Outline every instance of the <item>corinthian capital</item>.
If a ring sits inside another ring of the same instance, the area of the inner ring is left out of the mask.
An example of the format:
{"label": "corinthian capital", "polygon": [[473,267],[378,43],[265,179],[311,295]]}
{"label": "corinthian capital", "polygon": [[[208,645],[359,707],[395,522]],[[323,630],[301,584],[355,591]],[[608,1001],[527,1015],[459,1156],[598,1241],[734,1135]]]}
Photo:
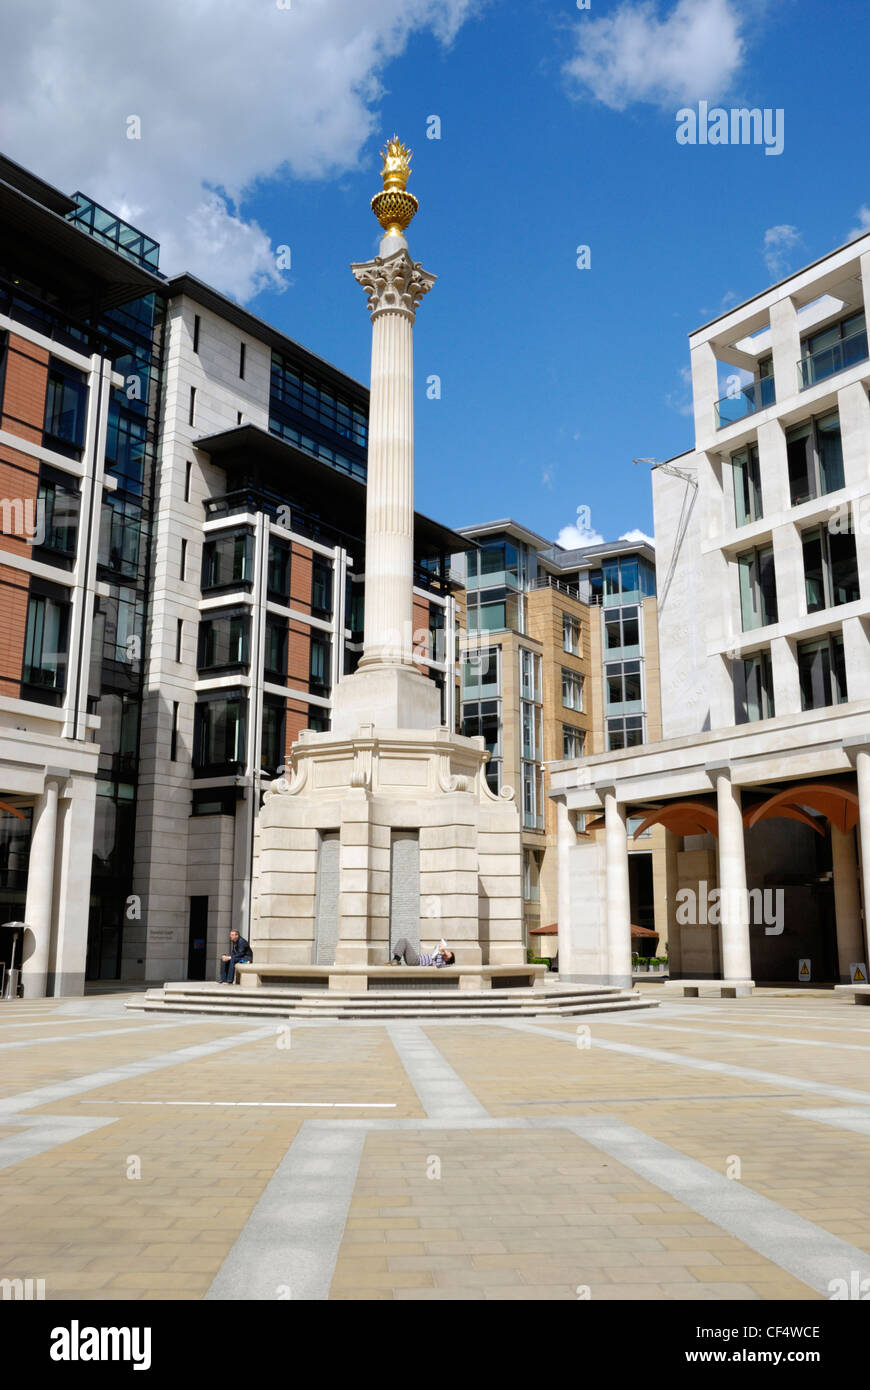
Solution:
{"label": "corinthian capital", "polygon": [[414,320],[417,307],[424,295],[428,293],[435,281],[435,276],[423,270],[421,264],[412,261],[406,250],[401,249],[386,258],[377,257],[373,261],[350,265],[354,277],[367,293],[369,311],[373,321],[379,314],[391,312],[403,314]]}

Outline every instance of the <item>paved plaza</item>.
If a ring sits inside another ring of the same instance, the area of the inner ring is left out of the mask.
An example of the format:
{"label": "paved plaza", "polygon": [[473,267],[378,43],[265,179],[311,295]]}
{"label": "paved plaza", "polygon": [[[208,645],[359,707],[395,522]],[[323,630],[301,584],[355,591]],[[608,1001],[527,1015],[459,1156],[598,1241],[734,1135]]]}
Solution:
{"label": "paved plaza", "polygon": [[46,1299],[710,1300],[823,1299],[870,1276],[870,1013],[830,994],[780,991],[733,1001],[668,1001],[656,1010],[558,1023],[267,1023],[191,1016],[152,1018],[128,1013],[121,994],[0,1005],[0,1279],[43,1279]]}

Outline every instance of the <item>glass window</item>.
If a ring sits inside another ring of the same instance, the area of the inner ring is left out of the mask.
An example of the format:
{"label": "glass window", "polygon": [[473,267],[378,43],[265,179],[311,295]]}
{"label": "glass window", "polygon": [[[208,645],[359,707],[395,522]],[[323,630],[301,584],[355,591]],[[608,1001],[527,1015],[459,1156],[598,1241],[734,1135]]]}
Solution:
{"label": "glass window", "polygon": [[286,620],[274,614],[267,614],[266,623],[264,667],[266,674],[282,683],[287,679],[288,633],[288,624]]}
{"label": "glass window", "polygon": [[251,588],[254,541],[250,531],[226,533],[205,541],[203,548],[202,590],[236,587]]}
{"label": "glass window", "polygon": [[250,629],[250,615],[244,610],[233,610],[224,612],[211,612],[201,618],[199,628],[198,667],[200,671],[204,670],[246,667],[249,661]]}
{"label": "glass window", "polygon": [[260,765],[262,770],[274,775],[285,762],[285,740],[286,704],[283,699],[266,695],[264,698]]}
{"label": "glass window", "polygon": [[584,752],[585,735],[583,731],[568,725],[562,725],[562,758],[567,759],[573,759],[582,757]]}
{"label": "glass window", "polygon": [[129,491],[138,494],[142,494],[146,458],[148,446],[146,417],[133,410],[122,408],[118,401],[112,400],[109,407],[106,444],[106,462],[108,471],[118,478],[120,486]]}
{"label": "glass window", "polygon": [[331,615],[333,603],[332,595],[333,577],[332,564],[324,557],[315,554],[312,569],[312,609],[319,616],[323,617]]}
{"label": "glass window", "polygon": [[65,687],[67,663],[70,604],[64,597],[31,592],[28,603],[22,678],[24,684],[53,697],[51,703],[59,703]]}
{"label": "glass window", "polygon": [[580,646],[580,619],[563,613],[563,650],[574,655],[579,654]]}
{"label": "glass window", "polygon": [[524,854],[523,881],[523,896],[525,901],[540,901],[540,875],[542,856],[539,851],[525,849]]}
{"label": "glass window", "polygon": [[832,634],[820,639],[799,644],[797,648],[799,676],[803,710],[822,708],[847,701],[847,690],[843,638],[838,635]]}
{"label": "glass window", "polygon": [[738,563],[742,626],[744,632],[778,622],[778,613],[773,551],[772,547],[764,547],[747,552],[737,557]]}
{"label": "glass window", "polygon": [[839,415],[835,412],[826,416],[795,427],[786,433],[787,457],[792,505],[799,505],[818,496],[836,491],[844,487],[843,455]]}
{"label": "glass window", "polygon": [[136,579],[139,573],[140,561],[140,544],[143,526],[141,505],[138,501],[126,498],[116,493],[104,494],[101,510],[98,562],[100,566],[125,579]]}
{"label": "glass window", "polygon": [[217,694],[214,698],[200,697],[195,708],[194,763],[197,769],[243,770],[246,759],[246,735],[247,701],[239,692]]}
{"label": "glass window", "polygon": [[768,650],[754,654],[746,659],[734,661],[732,665],[734,684],[736,723],[740,724],[774,717],[775,713],[771,659]]}
{"label": "glass window", "polygon": [[478,702],[462,702],[462,734],[467,737],[482,737],[489,759],[486,768],[486,778],[491,790],[498,792],[500,785],[501,753],[501,735],[500,700],[487,700]]}
{"label": "glass window", "polygon": [[63,557],[74,558],[77,538],[80,502],[78,486],[74,479],[42,466],[38,488],[38,502],[41,515],[37,519],[43,536],[41,547]]}
{"label": "glass window", "polygon": [[71,457],[80,458],[83,449],[87,406],[87,382],[84,374],[58,359],[50,357],[45,404],[43,444],[47,447]]}
{"label": "glass window", "polygon": [[583,677],[578,673],[562,668],[561,676],[562,692],[562,703],[565,707],[581,711],[583,707],[582,703]]}
{"label": "glass window", "polygon": [[608,751],[616,751],[643,744],[644,740],[643,729],[643,717],[632,716],[623,718],[608,718],[606,722]]}
{"label": "glass window", "polygon": [[325,634],[312,631],[310,642],[310,685],[312,693],[323,695],[327,694],[331,685],[331,670],[330,666],[331,652],[331,643],[329,637]]}
{"label": "glass window", "polygon": [[631,704],[639,705],[642,701],[642,682],[640,661],[624,661],[623,662],[607,663],[605,667],[606,700],[608,711]]}
{"label": "glass window", "polygon": [[605,616],[604,623],[606,653],[624,651],[626,655],[639,654],[640,650],[639,621],[639,610],[636,606],[610,610]]}
{"label": "glass window", "polygon": [[286,604],[289,598],[290,586],[291,544],[273,536],[269,540],[267,585],[269,594],[278,601]]}
{"label": "glass window", "polygon": [[735,502],[736,524],[742,526],[761,518],[762,512],[760,473],[758,449],[755,444],[750,444],[744,449],[733,455],[731,459]]}
{"label": "glass window", "polygon": [[850,530],[831,531],[826,527],[817,527],[804,533],[802,537],[807,607],[809,613],[855,601],[860,598],[857,560],[854,533]]}

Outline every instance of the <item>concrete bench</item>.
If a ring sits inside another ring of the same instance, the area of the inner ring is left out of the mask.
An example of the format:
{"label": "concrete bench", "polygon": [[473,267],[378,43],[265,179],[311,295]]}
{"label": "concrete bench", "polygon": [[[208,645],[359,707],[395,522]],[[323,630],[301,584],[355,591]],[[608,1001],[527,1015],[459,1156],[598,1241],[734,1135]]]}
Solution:
{"label": "concrete bench", "polygon": [[297,987],[322,988],[341,993],[365,992],[371,989],[453,989],[473,991],[509,987],[544,988],[547,966],[520,963],[515,965],[456,965],[443,967],[372,965],[259,964],[255,962],[237,965],[236,974],[242,989],[257,989],[265,980]]}
{"label": "concrete bench", "polygon": [[690,998],[700,998],[702,990],[707,997],[734,998],[753,994],[754,984],[753,980],[723,980],[709,979],[697,980],[682,979],[665,981],[663,989],[666,995]]}
{"label": "concrete bench", "polygon": [[870,1005],[870,984],[849,984],[835,986],[835,992],[840,993],[851,993],[854,997],[853,1003],[857,1004]]}

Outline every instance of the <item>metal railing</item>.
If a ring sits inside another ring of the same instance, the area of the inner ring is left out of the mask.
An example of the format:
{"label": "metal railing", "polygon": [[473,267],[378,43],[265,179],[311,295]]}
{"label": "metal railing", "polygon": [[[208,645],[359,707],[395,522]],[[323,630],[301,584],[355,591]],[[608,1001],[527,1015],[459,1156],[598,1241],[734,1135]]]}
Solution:
{"label": "metal railing", "polygon": [[774,377],[767,377],[760,380],[747,383],[729,392],[716,403],[717,428],[722,429],[774,404],[776,399]]}
{"label": "metal railing", "polygon": [[868,339],[866,330],[860,330],[823,349],[802,358],[797,364],[798,374],[798,390],[805,390],[821,381],[868,359]]}

